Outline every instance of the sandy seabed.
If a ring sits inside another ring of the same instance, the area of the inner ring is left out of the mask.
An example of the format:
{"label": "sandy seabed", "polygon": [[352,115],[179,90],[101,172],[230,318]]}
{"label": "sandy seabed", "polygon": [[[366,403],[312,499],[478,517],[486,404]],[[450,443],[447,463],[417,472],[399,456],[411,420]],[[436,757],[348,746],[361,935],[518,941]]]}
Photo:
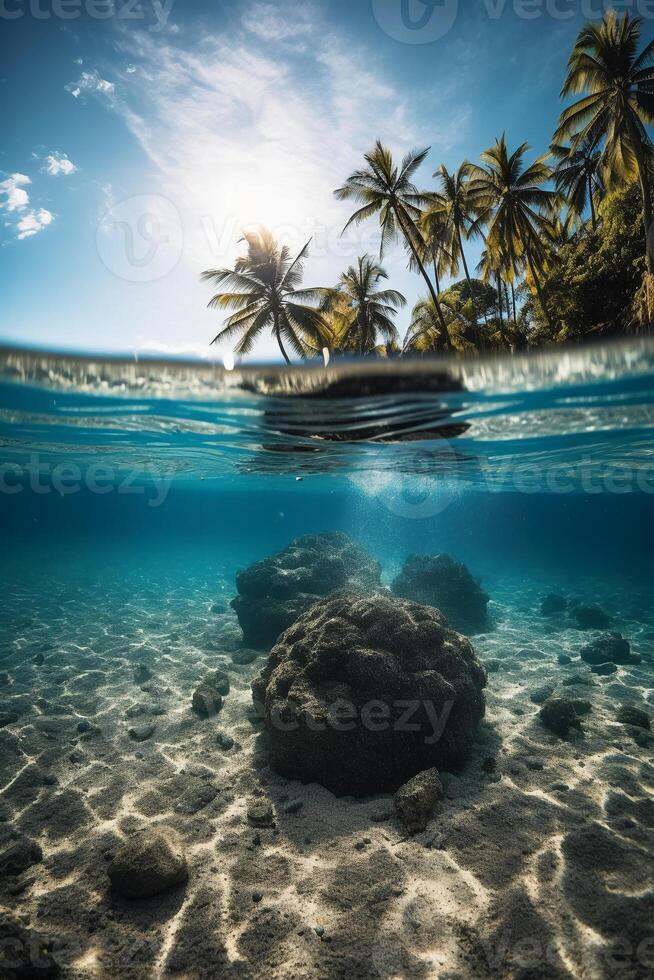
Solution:
{"label": "sandy seabed", "polygon": [[[126,574],[119,583],[98,578],[78,586],[51,581],[3,587],[0,699],[0,852],[25,837],[39,843],[44,857],[19,873],[0,876],[0,905],[52,940],[62,976],[74,980],[172,977],[307,978],[545,978],[642,978],[654,976],[654,746],[645,732],[638,738],[615,719],[621,703],[654,707],[654,601],[626,587],[586,596],[605,604],[643,662],[607,678],[596,678],[578,656],[589,635],[539,613],[539,598],[551,583],[517,580],[490,581],[492,630],[472,639],[479,656],[490,667],[486,719],[479,729],[473,759],[463,775],[443,774],[446,801],[425,832],[410,838],[394,813],[392,796],[338,799],[321,787],[287,781],[270,770],[258,726],[250,716],[250,681],[263,664],[263,656],[246,666],[231,662],[241,634],[227,603],[232,584],[189,580],[182,586]],[[184,843],[190,871],[188,885],[147,900],[126,902],[110,890],[106,867],[125,835],[147,825],[174,828]],[[563,741],[544,728],[530,694],[547,683],[593,704],[580,732]],[[218,667],[230,672],[231,690],[219,715],[201,719],[191,708],[191,695],[201,679]],[[273,803],[274,826],[257,828],[247,822],[247,807],[259,798]],[[139,685],[134,670],[142,663],[153,677]],[[221,734],[235,740],[232,748],[221,748]],[[586,683],[561,686],[575,673]],[[574,658],[566,667],[556,661],[562,652]]]}

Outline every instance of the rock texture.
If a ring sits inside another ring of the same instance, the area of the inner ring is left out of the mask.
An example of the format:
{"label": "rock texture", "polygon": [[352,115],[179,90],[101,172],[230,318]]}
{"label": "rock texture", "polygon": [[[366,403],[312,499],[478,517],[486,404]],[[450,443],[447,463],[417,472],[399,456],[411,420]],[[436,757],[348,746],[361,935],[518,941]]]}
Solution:
{"label": "rock texture", "polygon": [[567,599],[562,595],[554,593],[551,593],[544,597],[541,603],[541,614],[545,616],[550,616],[565,612],[567,608]]}
{"label": "rock texture", "polygon": [[289,626],[314,602],[330,594],[347,588],[369,592],[381,588],[381,566],[362,549],[353,543],[345,534],[335,532],[297,537],[287,548],[277,554],[256,563],[235,575],[238,595],[232,602],[242,628],[244,646],[269,650],[283,630]]}
{"label": "rock texture", "polygon": [[552,732],[562,738],[566,738],[571,728],[581,730],[581,725],[578,713],[572,700],[560,697],[550,697],[543,705],[539,713],[542,723]]}
{"label": "rock texture", "polygon": [[159,830],[145,830],[135,834],[127,839],[114,856],[108,868],[109,877],[114,890],[124,898],[133,899],[148,898],[186,882],[188,878],[187,863],[182,849],[176,837],[172,833]]}
{"label": "rock texture", "polygon": [[401,572],[392,584],[392,592],[399,597],[433,606],[440,610],[454,628],[468,633],[483,630],[486,624],[489,596],[484,592],[479,583],[471,574],[465,565],[444,554],[434,556],[422,555],[410,555],[406,560]]}
{"label": "rock texture", "polygon": [[468,639],[450,629],[444,616],[436,609],[383,595],[367,598],[355,593],[343,593],[315,604],[284,632],[270,653],[266,666],[252,684],[254,700],[263,716],[269,739],[272,766],[281,774],[307,782],[317,781],[338,795],[362,796],[379,791],[393,791],[417,773],[435,766],[450,769],[462,768],[468,758],[475,729],[484,714],[486,674]]}
{"label": "rock texture", "polygon": [[591,665],[599,665],[611,663],[621,665],[640,664],[641,660],[640,656],[632,654],[629,642],[618,632],[601,634],[581,650],[581,659]]}
{"label": "rock texture", "polygon": [[407,830],[412,834],[420,833],[425,830],[439,803],[443,798],[443,789],[437,769],[433,768],[416,775],[405,784],[395,793],[394,802],[397,813]]}
{"label": "rock texture", "polygon": [[612,624],[612,618],[597,604],[589,604],[575,603],[569,609],[570,615],[575,622],[578,628],[583,630],[592,629],[606,629]]}

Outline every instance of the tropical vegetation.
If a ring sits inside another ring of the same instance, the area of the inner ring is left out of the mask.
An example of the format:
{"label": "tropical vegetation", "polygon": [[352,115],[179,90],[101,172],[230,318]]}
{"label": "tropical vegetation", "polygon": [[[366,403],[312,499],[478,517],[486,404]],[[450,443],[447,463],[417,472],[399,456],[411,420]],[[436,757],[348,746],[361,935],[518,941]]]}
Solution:
{"label": "tropical vegetation", "polygon": [[[209,305],[230,313],[214,341],[234,340],[236,354],[247,355],[264,331],[272,334],[287,362],[287,348],[300,359],[325,353],[392,357],[445,352],[464,354],[521,348],[650,330],[654,321],[654,240],[652,191],[654,147],[647,128],[654,125],[654,40],[641,48],[642,19],[609,10],[599,22],[586,24],[579,33],[570,56],[561,96],[573,100],[563,109],[547,152],[534,156],[526,142],[511,148],[504,134],[474,162],[466,160],[453,171],[442,165],[434,172],[435,187],[422,188],[416,178],[431,148],[410,151],[399,162],[379,140],[334,194],[355,207],[344,228],[376,220],[380,233],[379,258],[362,254],[331,287],[302,288],[302,280],[309,242],[295,258],[265,230],[244,234],[245,254],[230,269],[208,270],[202,277],[218,288]],[[396,242],[405,250],[408,267],[419,275],[425,291],[413,308],[404,332],[396,321],[407,300],[390,286],[382,258]],[[480,263],[471,271],[469,245],[475,238],[484,244]]]}

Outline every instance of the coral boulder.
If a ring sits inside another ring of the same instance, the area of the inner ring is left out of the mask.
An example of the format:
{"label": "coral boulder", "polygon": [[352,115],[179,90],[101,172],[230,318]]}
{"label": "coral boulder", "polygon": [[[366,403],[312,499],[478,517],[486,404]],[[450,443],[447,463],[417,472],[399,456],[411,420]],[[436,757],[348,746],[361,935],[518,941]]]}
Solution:
{"label": "coral boulder", "polygon": [[467,633],[483,630],[486,624],[488,597],[464,564],[459,562],[444,554],[434,556],[424,555],[410,555],[406,560],[401,572],[392,584],[392,591],[397,596],[436,607],[445,615],[454,628]]}
{"label": "coral boulder", "polygon": [[270,557],[257,562],[235,575],[238,595],[232,602],[242,628],[244,646],[268,650],[284,630],[314,602],[336,591],[347,588],[371,591],[381,588],[381,567],[365,551],[353,543],[345,534],[334,532],[298,537],[284,550]]}
{"label": "coral boulder", "polygon": [[393,791],[421,771],[435,767],[447,769],[461,768],[468,759],[476,726],[484,714],[485,671],[468,640],[450,629],[444,616],[436,609],[384,595],[368,597],[346,592],[316,603],[282,634],[270,653],[266,666],[252,684],[253,698],[265,722],[273,767],[286,777],[319,782],[336,794],[362,796],[381,791]]}

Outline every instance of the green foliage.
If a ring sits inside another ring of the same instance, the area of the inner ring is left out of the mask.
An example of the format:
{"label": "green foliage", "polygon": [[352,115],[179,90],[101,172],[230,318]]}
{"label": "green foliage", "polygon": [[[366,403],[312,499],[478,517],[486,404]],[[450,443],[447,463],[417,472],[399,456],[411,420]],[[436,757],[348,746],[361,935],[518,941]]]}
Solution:
{"label": "green foliage", "polygon": [[621,189],[611,192],[598,207],[600,223],[595,231],[590,225],[580,229],[570,242],[559,247],[556,260],[543,275],[542,287],[555,322],[555,332],[550,329],[538,303],[530,296],[522,311],[524,322],[533,324],[529,334],[530,343],[538,344],[576,340],[595,335],[611,335],[635,330],[633,302],[642,281],[645,267],[641,193],[638,183],[634,182]]}

